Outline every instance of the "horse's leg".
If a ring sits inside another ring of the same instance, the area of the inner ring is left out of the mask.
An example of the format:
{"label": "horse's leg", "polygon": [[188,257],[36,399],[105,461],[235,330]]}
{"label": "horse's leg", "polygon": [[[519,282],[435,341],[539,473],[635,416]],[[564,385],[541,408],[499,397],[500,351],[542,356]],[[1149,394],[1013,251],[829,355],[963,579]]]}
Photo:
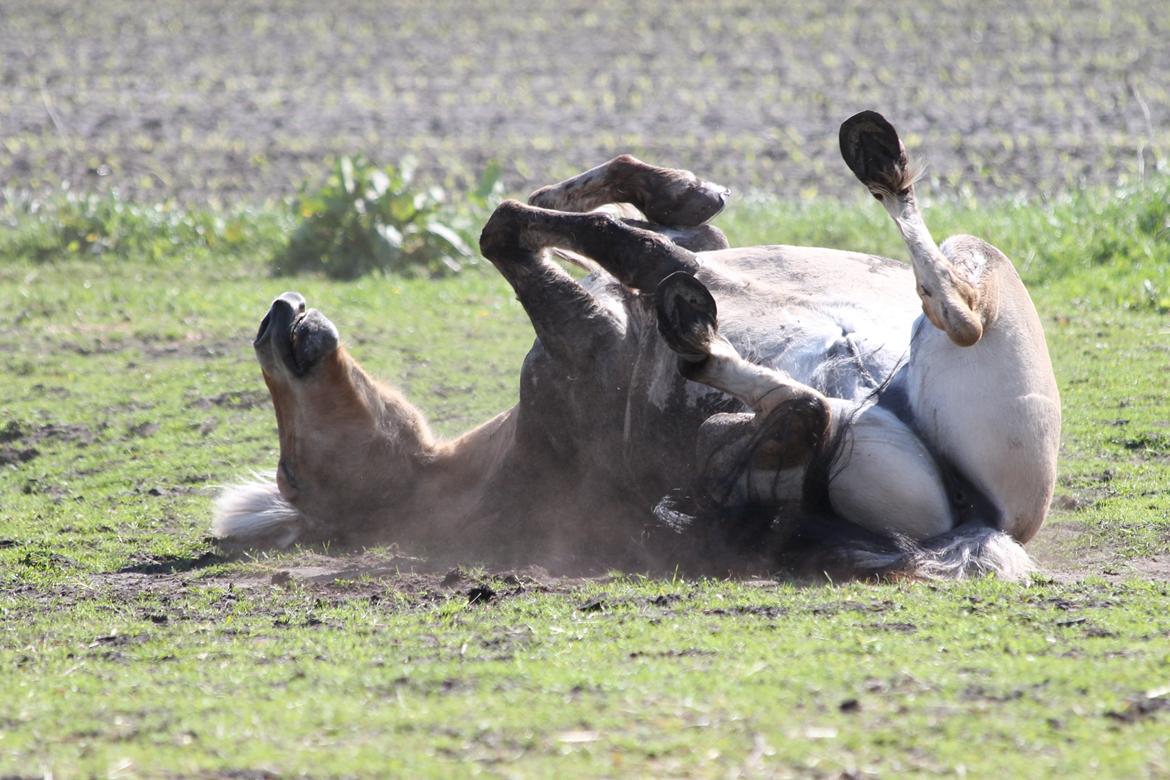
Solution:
{"label": "horse's leg", "polygon": [[505,201],[496,209],[481,235],[481,249],[488,258],[523,255],[537,258],[545,248],[557,247],[584,255],[597,263],[624,285],[637,290],[653,291],[662,279],[675,272],[697,273],[699,266],[694,253],[657,232],[633,226],[605,213],[571,213],[526,206],[515,201]]}
{"label": "horse's leg", "polygon": [[541,343],[553,358],[567,365],[576,365],[597,355],[618,342],[624,329],[614,315],[602,305],[558,264],[547,258],[541,247],[534,247],[523,240],[523,225],[512,219],[497,219],[494,214],[482,232],[480,239],[481,252],[499,271],[512,287],[525,310]]}
{"label": "horse's leg", "polygon": [[671,227],[664,226],[636,219],[623,218],[622,221],[629,226],[651,231],[661,235],[677,245],[694,252],[711,251],[725,249],[730,246],[725,234],[717,227],[707,224],[695,226]]}
{"label": "horse's leg", "polygon": [[529,205],[560,211],[587,212],[607,204],[624,202],[632,204],[654,224],[676,227],[691,227],[701,225],[721,211],[730,193],[725,187],[699,179],[690,171],[652,166],[629,155],[621,155],[597,167],[561,182],[538,189],[529,198]]}
{"label": "horse's leg", "polygon": [[915,198],[912,169],[895,129],[875,112],[864,112],[844,122],[840,135],[842,153],[848,165],[893,218],[909,249],[927,324],[920,321],[912,340],[907,389],[915,427],[925,440],[994,504],[998,527],[1023,542],[1032,537],[1043,522],[1054,488],[1061,416],[1058,393],[1039,317],[1011,262],[996,247],[971,236],[956,236],[937,246],[925,225]]}
{"label": "horse's leg", "polygon": [[940,473],[917,435],[894,415],[877,407],[829,397],[781,372],[746,361],[728,341],[717,333],[715,302],[701,282],[682,273],[665,279],[656,292],[658,327],[669,347],[679,355],[679,371],[687,378],[721,390],[743,401],[752,411],[752,420],[739,416],[716,416],[700,431],[699,463],[712,462],[717,478],[728,473],[728,464],[741,457],[735,451],[748,447],[744,482],[733,487],[753,499],[792,500],[800,497],[805,469],[833,441],[837,442],[836,456],[828,467],[827,499],[833,510],[850,521],[875,532],[901,534],[920,540],[945,532],[952,527],[952,516]]}
{"label": "horse's leg", "polygon": [[866,111],[852,117],[841,125],[839,139],[842,156],[858,178],[883,205],[893,219],[909,249],[923,311],[932,324],[959,346],[969,346],[979,341],[988,319],[994,316],[994,296],[986,295],[991,275],[983,273],[985,266],[953,261],[945,256],[934,242],[918,208],[914,191],[916,168],[910,164],[904,147],[892,125],[876,112]]}

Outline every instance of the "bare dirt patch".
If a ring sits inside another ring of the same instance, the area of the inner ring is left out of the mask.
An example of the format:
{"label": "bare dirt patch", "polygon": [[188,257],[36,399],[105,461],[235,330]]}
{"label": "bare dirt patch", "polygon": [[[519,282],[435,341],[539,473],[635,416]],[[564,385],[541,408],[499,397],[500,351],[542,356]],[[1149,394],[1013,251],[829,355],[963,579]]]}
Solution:
{"label": "bare dirt patch", "polygon": [[[391,551],[328,554],[309,551],[266,559],[224,557],[209,551],[195,558],[148,559],[117,572],[92,576],[90,585],[129,598],[144,593],[172,593],[195,584],[247,590],[289,587],[316,594],[330,603],[358,599],[381,603],[389,599],[404,608],[458,599],[486,607],[517,595],[534,592],[571,596],[583,588],[608,582],[609,577],[558,576],[537,565],[514,570],[463,566],[441,561],[431,561]],[[1039,562],[1043,577],[1070,584],[1093,576],[1112,580],[1139,579],[1170,582],[1170,554],[1131,560],[1085,543],[1089,532],[1080,522],[1067,519],[1047,525],[1027,549]],[[871,603],[829,602],[814,609],[819,615],[847,609],[879,616],[894,603],[880,600]],[[783,612],[774,607],[739,606],[706,612],[711,615],[777,617]],[[602,595],[583,600],[576,607],[583,612],[604,611],[631,605]],[[679,597],[670,594],[634,606],[670,611]],[[917,627],[907,623],[878,621],[873,626],[876,631],[913,632]],[[234,561],[246,563],[239,570],[209,575],[204,568]],[[746,580],[761,587],[775,587],[779,580]],[[59,599],[62,594],[51,590],[42,595]]]}
{"label": "bare dirt patch", "polygon": [[1047,522],[1026,548],[1040,565],[1042,574],[1063,582],[1079,581],[1087,577],[1099,576],[1111,579],[1140,579],[1170,582],[1170,554],[1165,553],[1143,558],[1123,558],[1102,545],[1092,543],[1091,534],[1084,524],[1073,518]]}
{"label": "bare dirt patch", "polygon": [[[307,551],[293,556],[283,555],[270,560],[224,557],[210,551],[193,558],[150,559],[111,573],[92,575],[87,586],[129,600],[143,594],[171,594],[194,585],[244,591],[275,588],[303,590],[331,603],[359,600],[392,603],[405,608],[463,598],[470,604],[486,605],[529,592],[568,594],[589,583],[603,582],[606,578],[556,577],[540,566],[493,570],[457,566],[389,552],[365,552],[331,555]],[[232,562],[245,563],[239,570],[209,575],[206,568]],[[37,593],[40,597],[58,599],[72,587]]]}
{"label": "bare dirt patch", "polygon": [[33,460],[40,455],[39,445],[53,441],[65,442],[78,447],[86,447],[95,440],[95,432],[84,424],[62,424],[52,423],[36,425],[23,424],[10,419],[0,431],[0,466],[20,464]]}

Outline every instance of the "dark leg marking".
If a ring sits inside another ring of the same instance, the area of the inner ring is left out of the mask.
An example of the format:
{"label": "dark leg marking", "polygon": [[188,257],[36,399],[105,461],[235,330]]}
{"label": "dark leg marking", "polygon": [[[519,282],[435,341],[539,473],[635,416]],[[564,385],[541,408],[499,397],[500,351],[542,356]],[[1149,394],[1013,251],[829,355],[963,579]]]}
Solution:
{"label": "dark leg marking", "polygon": [[610,203],[627,202],[639,209],[651,222],[672,227],[689,227],[703,224],[721,211],[731,192],[720,185],[701,180],[689,171],[652,166],[629,155],[622,155],[602,165],[556,184],[544,187],[531,194],[529,201],[530,205],[563,211],[586,212]]}
{"label": "dark leg marking", "polygon": [[601,350],[612,347],[620,337],[621,330],[611,315],[575,280],[559,265],[545,258],[539,250],[525,246],[522,240],[524,227],[512,209],[504,208],[504,203],[491,217],[481,233],[480,242],[481,252],[500,272],[512,287],[530,319],[538,338],[553,357],[571,365],[590,360]]}
{"label": "dark leg marking", "polygon": [[[507,234],[516,246],[533,253],[551,247],[560,247],[586,256],[595,261],[627,287],[644,291],[653,291],[662,279],[676,272],[696,273],[699,267],[694,253],[655,232],[628,225],[609,215],[601,213],[568,213],[526,206],[514,201],[506,201],[498,207],[480,241],[486,256],[493,248],[482,243]],[[496,223],[509,225],[508,230],[498,229],[489,237],[489,230]]]}

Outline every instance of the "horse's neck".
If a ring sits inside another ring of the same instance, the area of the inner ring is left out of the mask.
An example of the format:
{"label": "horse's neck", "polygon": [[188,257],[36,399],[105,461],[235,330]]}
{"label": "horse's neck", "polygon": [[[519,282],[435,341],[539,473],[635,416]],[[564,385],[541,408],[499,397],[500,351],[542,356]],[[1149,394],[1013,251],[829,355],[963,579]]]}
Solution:
{"label": "horse's neck", "polygon": [[426,535],[441,534],[447,529],[454,531],[464,524],[475,519],[482,509],[496,479],[515,443],[516,409],[511,409],[453,440],[436,444],[419,470],[418,479],[407,510],[413,525]]}

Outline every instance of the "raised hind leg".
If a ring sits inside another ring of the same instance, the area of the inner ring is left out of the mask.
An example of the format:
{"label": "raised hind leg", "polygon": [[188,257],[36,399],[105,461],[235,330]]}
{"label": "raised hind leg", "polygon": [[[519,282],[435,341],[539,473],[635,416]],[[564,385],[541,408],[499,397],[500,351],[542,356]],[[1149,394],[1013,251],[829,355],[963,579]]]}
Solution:
{"label": "raised hind leg", "polygon": [[893,218],[909,249],[925,318],[913,335],[907,378],[907,390],[915,430],[993,504],[995,517],[986,519],[1022,542],[1032,537],[1043,522],[1054,488],[1061,419],[1059,396],[1039,317],[1010,260],[991,244],[970,236],[955,236],[938,246],[929,233],[915,199],[913,169],[895,129],[879,114],[863,111],[841,126],[840,141],[844,160]]}

